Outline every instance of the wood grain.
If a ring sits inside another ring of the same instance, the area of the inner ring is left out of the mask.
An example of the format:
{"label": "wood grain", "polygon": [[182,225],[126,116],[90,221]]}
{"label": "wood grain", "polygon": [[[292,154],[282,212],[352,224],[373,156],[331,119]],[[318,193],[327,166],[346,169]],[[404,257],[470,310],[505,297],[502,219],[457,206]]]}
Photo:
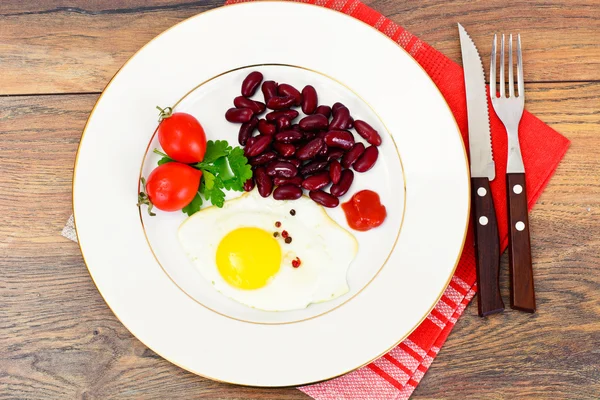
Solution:
{"label": "wood grain", "polygon": [[471,211],[474,224],[475,251],[477,283],[478,290],[477,294],[478,314],[482,317],[497,313],[503,312],[505,308],[500,292],[499,280],[500,244],[496,211],[490,188],[490,180],[486,177],[471,177]]}
{"label": "wood grain", "polygon": [[[526,183],[525,173],[510,173],[505,175],[508,209],[508,224],[509,238],[508,242],[510,305],[513,309],[532,313],[536,311],[535,290],[533,276],[531,252]],[[518,224],[522,224],[522,229],[518,228]],[[515,191],[518,186],[521,191]]]}
{"label": "wood grain", "polygon": [[[0,227],[0,274],[2,305],[0,313],[0,388],[5,385],[6,398],[184,398],[306,398],[294,389],[268,390],[236,387],[208,381],[177,368],[148,350],[127,331],[107,308],[90,279],[76,245],[57,235],[71,211],[71,178],[74,155],[81,130],[97,95],[49,96],[0,98],[1,163],[4,172],[0,175],[0,208],[6,217]],[[505,398],[510,396],[568,398],[589,398],[600,390],[600,291],[600,277],[596,268],[600,263],[600,140],[597,129],[600,118],[591,98],[582,97],[580,93],[600,93],[600,84],[559,83],[530,85],[527,89],[532,110],[570,138],[574,144],[531,215],[532,245],[539,312],[533,316],[510,312],[483,321],[477,316],[476,305],[470,305],[415,394],[413,398]],[[505,284],[502,289],[505,299],[509,294]]]}
{"label": "wood grain", "polygon": [[[111,313],[90,279],[77,245],[58,235],[71,211],[71,180],[75,152],[84,123],[100,91],[124,61],[149,39],[178,21],[218,4],[217,0],[185,1],[134,0],[78,1],[50,0],[5,0],[0,5],[0,207],[3,217],[0,226],[0,399],[150,399],[200,398],[221,399],[307,399],[305,395],[293,388],[272,390],[238,387],[206,380],[171,365],[136,340]],[[530,216],[531,240],[538,313],[531,315],[508,311],[481,321],[474,301],[467,309],[414,394],[413,399],[498,399],[513,398],[592,399],[600,394],[600,113],[600,50],[598,46],[600,18],[597,1],[452,1],[430,0],[407,2],[383,0],[369,3],[456,60],[460,59],[455,24],[458,20],[466,26],[485,55],[489,50],[490,32],[521,29],[525,49],[527,108],[572,140],[572,146]],[[507,255],[502,260],[502,295],[508,299]],[[20,93],[49,95],[7,96]]]}
{"label": "wood grain", "polygon": [[[145,43],[174,24],[196,14],[222,4],[220,0],[151,0],[64,1],[4,0],[0,4],[0,53],[2,68],[0,76],[0,94],[95,92],[101,91],[115,71]],[[371,0],[366,2],[455,60],[460,59],[456,22],[461,22],[468,30],[483,55],[490,55],[492,32],[520,32],[523,37],[525,76],[526,82],[555,81],[600,81],[600,17],[597,0],[585,0],[541,2],[536,0],[509,2],[504,0],[452,1],[447,2],[438,0],[412,1]]]}

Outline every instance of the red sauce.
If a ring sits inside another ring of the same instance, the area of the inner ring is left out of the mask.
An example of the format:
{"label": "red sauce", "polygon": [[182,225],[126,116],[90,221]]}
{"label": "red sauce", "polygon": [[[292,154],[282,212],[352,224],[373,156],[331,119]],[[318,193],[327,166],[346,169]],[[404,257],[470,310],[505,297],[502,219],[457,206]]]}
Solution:
{"label": "red sauce", "polygon": [[360,231],[366,231],[381,225],[385,219],[387,215],[385,206],[381,204],[379,195],[373,191],[367,190],[358,191],[347,203],[342,203],[342,208],[346,216],[347,222],[352,229]]}

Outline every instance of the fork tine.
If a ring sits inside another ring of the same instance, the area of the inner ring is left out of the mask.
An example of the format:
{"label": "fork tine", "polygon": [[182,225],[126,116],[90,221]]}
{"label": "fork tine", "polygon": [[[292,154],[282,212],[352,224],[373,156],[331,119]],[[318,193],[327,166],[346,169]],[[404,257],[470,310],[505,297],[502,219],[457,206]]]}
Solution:
{"label": "fork tine", "polygon": [[517,37],[517,63],[518,85],[518,93],[519,97],[524,97],[524,86],[523,69],[522,58],[521,41],[520,34],[518,34]]}
{"label": "fork tine", "polygon": [[492,45],[491,59],[490,76],[489,87],[490,91],[490,95],[493,99],[497,97],[496,70],[496,50],[497,36],[495,33]]}
{"label": "fork tine", "polygon": [[512,34],[510,34],[509,37],[509,51],[508,58],[509,56],[508,65],[508,77],[509,95],[511,98],[515,97],[514,87],[514,83],[513,60],[513,49],[512,42],[513,44]]}
{"label": "fork tine", "polygon": [[503,33],[501,39],[500,62],[501,62],[500,67],[500,73],[499,88],[500,96],[501,98],[505,97],[505,72],[504,68],[505,62],[505,36]]}

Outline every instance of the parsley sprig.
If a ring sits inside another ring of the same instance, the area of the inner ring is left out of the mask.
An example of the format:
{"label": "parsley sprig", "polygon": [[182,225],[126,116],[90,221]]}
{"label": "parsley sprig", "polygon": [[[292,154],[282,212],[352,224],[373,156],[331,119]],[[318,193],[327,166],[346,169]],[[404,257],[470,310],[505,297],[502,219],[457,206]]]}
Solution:
{"label": "parsley sprig", "polygon": [[[208,141],[203,161],[191,166],[202,171],[202,177],[198,192],[192,202],[181,210],[189,216],[200,210],[204,201],[203,198],[219,208],[223,207],[225,199],[225,190],[243,191],[243,186],[246,181],[252,177],[252,171],[247,159],[244,155],[244,150],[240,147],[231,147],[226,140],[219,140],[215,141]],[[170,157],[156,149],[153,152],[163,157],[158,161],[158,165],[173,161]]]}

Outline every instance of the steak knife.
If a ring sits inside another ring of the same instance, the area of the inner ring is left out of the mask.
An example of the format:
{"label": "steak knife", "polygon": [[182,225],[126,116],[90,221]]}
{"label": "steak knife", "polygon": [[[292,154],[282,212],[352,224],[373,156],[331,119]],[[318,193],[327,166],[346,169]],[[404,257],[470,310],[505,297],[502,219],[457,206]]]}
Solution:
{"label": "steak knife", "polygon": [[486,88],[483,65],[476,46],[462,25],[458,24],[464,73],[468,120],[468,131],[470,156],[472,218],[474,226],[475,238],[478,311],[480,317],[504,311],[504,307],[499,288],[499,267],[500,255],[498,227],[493,200],[490,189],[490,181],[495,180],[495,165],[492,152],[490,127],[488,109],[488,99]]}

